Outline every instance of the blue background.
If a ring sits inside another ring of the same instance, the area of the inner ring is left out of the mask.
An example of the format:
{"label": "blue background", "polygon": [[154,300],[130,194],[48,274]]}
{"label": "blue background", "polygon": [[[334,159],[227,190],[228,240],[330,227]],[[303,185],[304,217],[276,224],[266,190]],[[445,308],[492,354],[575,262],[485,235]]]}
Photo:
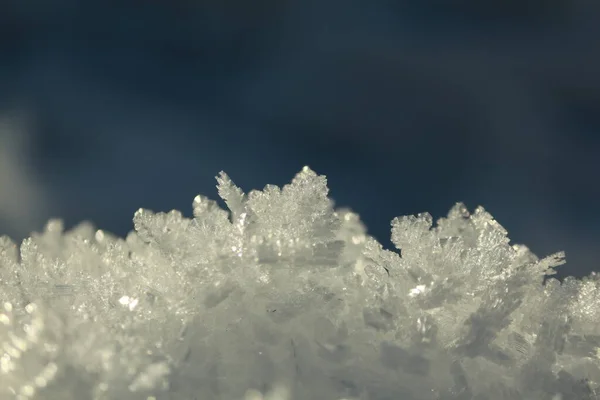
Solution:
{"label": "blue background", "polygon": [[327,177],[337,206],[348,206],[360,214],[371,232],[389,248],[390,220],[396,216],[427,211],[440,218],[458,200],[472,208],[482,204],[508,231],[514,242],[524,243],[540,256],[565,249],[568,262],[560,275],[583,275],[600,268],[600,2],[577,0],[440,0],[420,1],[294,0],[44,1],[3,0],[0,4],[0,153],[0,231],[19,240],[42,227],[49,217],[63,217],[69,227],[82,220],[91,220],[99,227],[123,235],[132,228],[131,218],[139,206],[160,211],[179,209],[191,216],[191,202],[198,192],[217,198],[214,176],[223,169],[246,191],[270,183],[284,185],[306,164]]}

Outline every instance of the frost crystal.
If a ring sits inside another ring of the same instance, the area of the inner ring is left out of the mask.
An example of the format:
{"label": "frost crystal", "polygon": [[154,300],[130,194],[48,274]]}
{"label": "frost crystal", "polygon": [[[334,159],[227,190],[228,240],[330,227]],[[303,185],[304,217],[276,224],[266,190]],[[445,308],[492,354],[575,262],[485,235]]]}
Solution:
{"label": "frost crystal", "polygon": [[524,246],[510,245],[506,231],[481,207],[471,214],[459,203],[435,227],[429,214],[396,218],[392,223],[392,240],[400,252],[388,251],[367,234],[356,214],[332,208],[325,179],[305,167],[289,185],[244,194],[223,172],[218,178],[218,192],[228,205],[229,213],[202,195],[193,200],[193,219],[184,218],[179,212],[157,213],[141,209],[134,216],[135,230],[124,241],[84,223],[66,234],[60,221],[50,221],[44,232],[25,239],[19,248],[6,237],[0,238],[0,399],[144,399],[249,399],[466,399],[600,399],[600,279],[594,273],[587,279],[543,280],[565,261],[562,252],[540,260]]}

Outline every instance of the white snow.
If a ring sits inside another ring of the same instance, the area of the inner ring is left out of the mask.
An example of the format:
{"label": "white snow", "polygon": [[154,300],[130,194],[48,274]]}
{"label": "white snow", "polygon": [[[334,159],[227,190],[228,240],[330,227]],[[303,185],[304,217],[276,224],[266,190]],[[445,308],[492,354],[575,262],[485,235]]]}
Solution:
{"label": "white snow", "polygon": [[326,178],[305,167],[289,185],[244,193],[222,172],[218,178],[218,192],[229,208],[228,212],[200,194],[194,199],[192,220],[177,211],[158,213],[140,209],[134,215],[134,231],[122,240],[85,223],[66,233],[59,221],[50,221],[46,230],[16,245],[4,236],[0,241],[0,399],[272,399],[491,399],[599,399],[600,371],[600,293],[598,276],[542,283],[565,258],[562,252],[540,260],[523,245],[511,245],[504,229],[482,207],[471,213],[460,203],[435,225],[429,213],[397,218],[392,222],[392,240],[400,252],[387,251],[367,233],[358,216],[347,210],[335,210],[328,194]]}

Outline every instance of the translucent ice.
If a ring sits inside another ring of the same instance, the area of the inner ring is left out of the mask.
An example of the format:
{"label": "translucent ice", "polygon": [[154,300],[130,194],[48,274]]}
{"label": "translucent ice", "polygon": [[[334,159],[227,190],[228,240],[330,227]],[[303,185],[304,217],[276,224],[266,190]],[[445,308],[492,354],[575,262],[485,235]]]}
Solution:
{"label": "translucent ice", "polygon": [[140,209],[134,216],[135,230],[124,241],[85,223],[66,233],[60,221],[50,221],[44,232],[27,239],[18,247],[6,237],[0,238],[0,399],[147,399],[273,399],[542,399],[600,399],[600,279],[594,273],[587,279],[543,280],[565,261],[562,252],[540,260],[525,247],[510,244],[505,230],[481,207],[471,213],[460,203],[434,226],[430,214],[396,218],[392,223],[392,240],[400,252],[388,251],[367,234],[357,215],[345,210],[334,210],[324,178],[305,167],[289,185],[244,193],[223,172],[218,178],[218,191],[230,211],[201,195],[194,198],[192,220],[175,211],[162,214]]}

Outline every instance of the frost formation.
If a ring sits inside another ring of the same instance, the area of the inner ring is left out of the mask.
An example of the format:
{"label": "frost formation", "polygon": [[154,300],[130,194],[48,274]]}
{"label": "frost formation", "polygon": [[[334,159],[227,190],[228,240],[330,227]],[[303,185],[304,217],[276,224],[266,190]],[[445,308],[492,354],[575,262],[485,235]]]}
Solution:
{"label": "frost formation", "polygon": [[598,399],[600,379],[600,279],[594,273],[587,279],[543,280],[565,261],[562,252],[540,260],[524,246],[510,245],[506,231],[481,207],[471,214],[459,203],[433,227],[430,214],[395,218],[392,223],[392,240],[401,253],[388,251],[367,234],[356,214],[332,208],[325,178],[305,167],[287,187],[270,186],[245,194],[223,173],[218,177],[218,190],[230,211],[200,195],[194,199],[192,220],[178,212],[158,213],[140,209],[134,216],[135,229],[124,241],[85,223],[64,234],[61,221],[50,221],[44,232],[25,239],[19,248],[5,236],[0,239],[0,399],[114,400],[207,399],[248,400],[423,399],[520,399],[569,400]]}

